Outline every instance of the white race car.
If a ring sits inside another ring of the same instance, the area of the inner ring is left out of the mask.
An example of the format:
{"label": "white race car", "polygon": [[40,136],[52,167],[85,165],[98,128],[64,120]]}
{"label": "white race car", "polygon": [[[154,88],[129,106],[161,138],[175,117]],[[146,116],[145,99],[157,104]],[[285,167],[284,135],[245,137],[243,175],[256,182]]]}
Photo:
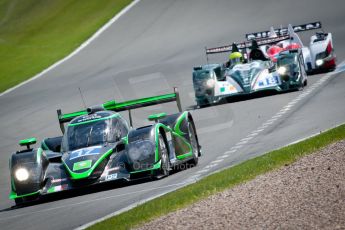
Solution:
{"label": "white race car", "polygon": [[277,38],[289,35],[287,40],[280,41],[274,45],[263,45],[259,48],[264,52],[266,56],[272,58],[280,52],[279,47],[283,50],[286,50],[299,48],[302,50],[304,58],[304,64],[306,69],[308,73],[312,73],[316,71],[333,71],[336,67],[336,56],[334,52],[334,48],[331,33],[318,32],[317,31],[315,35],[311,36],[309,46],[304,46],[300,38],[297,33],[316,29],[322,29],[321,22],[316,22],[295,26],[290,25],[286,28],[275,29],[271,27],[270,31],[265,31],[247,34],[246,35],[246,40],[257,40],[258,42],[263,39],[264,40],[268,38]]}

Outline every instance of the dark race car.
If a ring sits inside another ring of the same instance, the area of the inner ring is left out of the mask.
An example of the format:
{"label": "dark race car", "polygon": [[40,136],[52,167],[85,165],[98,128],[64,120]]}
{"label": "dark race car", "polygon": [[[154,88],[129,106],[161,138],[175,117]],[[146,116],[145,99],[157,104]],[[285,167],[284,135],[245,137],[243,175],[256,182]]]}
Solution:
{"label": "dark race car", "polygon": [[[189,112],[182,112],[177,91],[173,93],[118,103],[114,101],[110,101],[103,104],[73,113],[63,114],[58,109],[58,117],[63,136],[43,139],[40,147],[35,149],[30,146],[36,143],[36,138],[31,138],[18,142],[22,146],[26,146],[26,149],[14,153],[10,159],[11,188],[10,199],[14,199],[17,204],[36,199],[43,195],[77,188],[81,188],[106,182],[122,180],[128,181],[144,177],[161,178],[168,175],[171,169],[179,165],[189,163],[196,166],[201,150],[192,116]],[[175,101],[176,101],[180,112],[170,115],[163,113],[150,115],[148,119],[154,122],[150,125],[136,128],[132,127],[131,109]],[[117,112],[129,110],[130,124]]]}

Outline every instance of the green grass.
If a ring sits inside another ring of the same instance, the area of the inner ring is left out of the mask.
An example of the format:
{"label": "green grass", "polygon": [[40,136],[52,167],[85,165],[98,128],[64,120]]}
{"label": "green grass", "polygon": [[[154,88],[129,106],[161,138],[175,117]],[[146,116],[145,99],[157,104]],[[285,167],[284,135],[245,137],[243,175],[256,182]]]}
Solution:
{"label": "green grass", "polygon": [[194,184],[185,187],[156,199],[140,205],[133,209],[91,226],[89,229],[128,229],[173,211],[184,207],[211,195],[252,179],[259,175],[270,171],[291,163],[306,155],[314,152],[334,142],[345,139],[345,124],[335,128],[316,136],[296,144],[288,146],[278,150],[273,151],[259,157],[257,157],[230,168],[214,174],[207,177]]}
{"label": "green grass", "polygon": [[14,86],[23,81],[28,79],[70,53],[89,37],[116,14],[131,2],[131,0],[27,0],[23,1],[15,0],[0,0],[0,83],[0,93]]}

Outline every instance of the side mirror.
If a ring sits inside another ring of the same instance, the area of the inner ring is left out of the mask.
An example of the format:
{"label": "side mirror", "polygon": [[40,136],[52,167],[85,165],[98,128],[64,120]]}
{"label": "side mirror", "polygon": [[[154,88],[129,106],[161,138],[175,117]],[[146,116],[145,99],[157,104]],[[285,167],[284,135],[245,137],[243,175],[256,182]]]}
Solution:
{"label": "side mirror", "polygon": [[153,114],[148,117],[148,120],[151,121],[155,121],[157,123],[158,120],[163,118],[167,116],[167,114],[165,113],[160,113],[156,114]]}
{"label": "side mirror", "polygon": [[29,139],[24,139],[19,141],[19,145],[22,146],[27,146],[27,149],[30,149],[30,145],[36,144],[37,141],[36,138],[27,138]]}

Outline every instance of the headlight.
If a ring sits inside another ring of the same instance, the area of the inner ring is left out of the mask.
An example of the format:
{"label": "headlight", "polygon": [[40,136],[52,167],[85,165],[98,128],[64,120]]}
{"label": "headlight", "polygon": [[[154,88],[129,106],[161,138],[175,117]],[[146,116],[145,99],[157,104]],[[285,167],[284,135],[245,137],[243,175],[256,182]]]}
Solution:
{"label": "headlight", "polygon": [[215,85],[215,80],[213,79],[208,79],[206,83],[206,86],[209,88],[213,88]]}
{"label": "headlight", "polygon": [[29,173],[27,169],[23,168],[20,168],[16,170],[15,175],[16,179],[19,181],[24,181],[28,179],[29,175]]}
{"label": "headlight", "polygon": [[287,70],[287,68],[283,66],[279,67],[277,71],[278,73],[278,74],[282,75],[286,74]]}
{"label": "headlight", "polygon": [[316,65],[319,66],[323,65],[324,63],[325,62],[321,59],[317,59],[319,60],[316,60]]}

